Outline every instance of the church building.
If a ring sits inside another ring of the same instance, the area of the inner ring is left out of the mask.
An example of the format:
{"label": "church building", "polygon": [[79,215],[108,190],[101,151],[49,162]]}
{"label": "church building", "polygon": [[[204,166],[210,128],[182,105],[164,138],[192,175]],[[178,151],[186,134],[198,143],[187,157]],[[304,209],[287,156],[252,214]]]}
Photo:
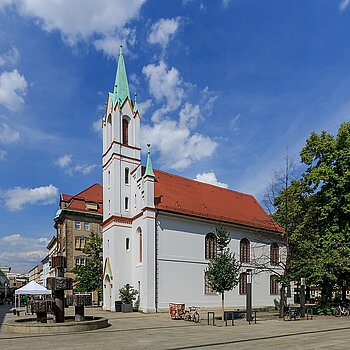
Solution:
{"label": "church building", "polygon": [[102,121],[103,137],[103,286],[103,309],[115,311],[115,301],[119,300],[119,289],[127,283],[131,284],[139,293],[139,310],[146,312],[166,311],[172,302],[203,307],[219,307],[221,297],[207,285],[205,271],[209,262],[216,254],[216,238],[213,232],[217,223],[224,223],[230,233],[230,248],[242,265],[239,286],[225,294],[225,306],[230,307],[245,307],[248,271],[253,269],[252,281],[253,307],[274,306],[279,297],[279,288],[275,272],[286,253],[283,236],[283,229],[268,216],[253,196],[193,180],[152,168],[150,153],[148,148],[146,167],[141,165],[140,115],[136,101],[130,95],[122,48],[120,48],[118,64],[113,91],[107,94],[106,113]]}

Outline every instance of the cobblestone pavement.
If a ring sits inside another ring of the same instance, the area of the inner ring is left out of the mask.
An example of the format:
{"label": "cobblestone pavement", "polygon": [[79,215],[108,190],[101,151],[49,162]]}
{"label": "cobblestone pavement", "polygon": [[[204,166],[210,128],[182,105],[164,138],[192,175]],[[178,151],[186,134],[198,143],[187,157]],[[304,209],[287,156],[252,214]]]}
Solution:
{"label": "cobblestone pavement", "polygon": [[[168,314],[126,314],[106,312],[96,308],[89,308],[86,313],[91,315],[108,317],[110,327],[94,331],[56,335],[17,335],[6,333],[0,328],[0,350],[32,350],[43,349],[47,350],[74,349],[166,349],[173,350],[202,349],[302,349],[350,349],[350,317],[316,317],[312,320],[305,320],[285,322],[277,319],[259,320],[257,324],[248,325],[244,320],[237,321],[235,326],[219,327],[208,326],[206,320],[201,320],[200,324],[178,320],[171,320]],[[17,318],[9,311],[10,307],[6,305],[0,305],[0,323]],[[70,308],[68,313],[72,313],[74,308]]]}

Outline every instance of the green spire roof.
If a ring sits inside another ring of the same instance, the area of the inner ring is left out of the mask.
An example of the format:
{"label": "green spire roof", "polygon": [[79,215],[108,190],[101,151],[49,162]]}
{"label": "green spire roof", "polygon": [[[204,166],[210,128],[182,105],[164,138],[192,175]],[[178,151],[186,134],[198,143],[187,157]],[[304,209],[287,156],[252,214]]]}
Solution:
{"label": "green spire roof", "polygon": [[155,177],[152,166],[150,154],[150,144],[147,144],[148,150],[147,160],[145,173],[144,176],[150,176]]}
{"label": "green spire roof", "polygon": [[122,50],[122,44],[120,47],[118,64],[115,81],[114,92],[114,102],[118,101],[120,105],[121,105],[128,96],[131,101],[130,95],[127,77],[125,65]]}

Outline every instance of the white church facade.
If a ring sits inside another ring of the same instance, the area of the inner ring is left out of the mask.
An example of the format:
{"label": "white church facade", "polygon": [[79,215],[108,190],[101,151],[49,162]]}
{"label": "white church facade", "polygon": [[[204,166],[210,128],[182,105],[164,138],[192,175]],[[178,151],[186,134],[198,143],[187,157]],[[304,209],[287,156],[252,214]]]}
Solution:
{"label": "white church facade", "polygon": [[172,302],[203,307],[219,307],[221,298],[206,284],[205,273],[208,263],[216,252],[214,229],[217,222],[224,223],[230,233],[230,249],[242,263],[242,271],[239,285],[225,295],[225,303],[227,307],[244,307],[246,298],[247,270],[253,269],[252,287],[254,307],[273,306],[278,298],[279,288],[274,271],[278,268],[278,262],[285,257],[283,229],[270,219],[253,196],[192,180],[158,170],[153,170],[149,150],[146,167],[141,165],[140,116],[136,101],[131,100],[122,50],[120,51],[114,90],[107,95],[106,112],[103,121],[103,234],[103,309],[115,311],[115,301],[119,300],[119,289],[128,282],[139,291],[139,310],[146,312],[166,311]]}

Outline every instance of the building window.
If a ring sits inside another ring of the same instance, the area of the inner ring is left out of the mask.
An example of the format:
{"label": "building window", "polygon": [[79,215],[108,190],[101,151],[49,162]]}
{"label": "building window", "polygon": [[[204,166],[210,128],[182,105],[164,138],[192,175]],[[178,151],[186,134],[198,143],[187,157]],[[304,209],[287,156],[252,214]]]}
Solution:
{"label": "building window", "polygon": [[275,266],[278,265],[279,261],[279,247],[277,243],[272,243],[270,247],[270,264]]}
{"label": "building window", "polygon": [[78,236],[76,237],[75,238],[75,250],[84,250],[86,243],[88,239],[85,237]]}
{"label": "building window", "polygon": [[278,295],[279,293],[278,276],[274,275],[271,275],[270,278],[270,295]]}
{"label": "building window", "polygon": [[90,229],[90,223],[88,222],[84,222],[84,229],[85,231],[89,231]]}
{"label": "building window", "polygon": [[111,114],[109,114],[107,120],[107,145],[109,145],[111,143],[112,139],[112,119]]}
{"label": "building window", "polygon": [[138,228],[138,232],[139,248],[139,262],[141,263],[143,259],[143,247],[142,236],[142,232],[141,228]]}
{"label": "building window", "polygon": [[245,295],[247,292],[247,273],[245,272],[240,274],[239,283],[239,294],[241,295]]}
{"label": "building window", "polygon": [[122,142],[124,145],[128,145],[128,129],[129,123],[127,119],[123,119],[122,122],[122,127],[123,131],[122,136]]}
{"label": "building window", "polygon": [[79,257],[75,259],[75,265],[78,266],[85,266],[86,262],[86,259],[84,258]]}
{"label": "building window", "polygon": [[129,251],[130,247],[130,239],[128,238],[126,238],[125,245],[127,251]]}
{"label": "building window", "polygon": [[75,221],[75,228],[76,230],[80,230],[81,228],[81,222],[79,221]]}
{"label": "building window", "polygon": [[240,262],[249,263],[250,261],[250,243],[248,239],[244,238],[240,241]]}
{"label": "building window", "polygon": [[125,168],[125,184],[129,184],[129,168]]}
{"label": "building window", "polygon": [[107,176],[107,185],[108,189],[110,189],[111,183],[111,171],[108,171]]}
{"label": "building window", "polygon": [[127,197],[125,197],[125,210],[128,211],[129,209],[129,198]]}
{"label": "building window", "polygon": [[112,201],[108,200],[108,213],[110,213],[111,209],[111,202]]}
{"label": "building window", "polygon": [[89,210],[97,211],[98,209],[98,204],[94,202],[86,202],[86,209]]}
{"label": "building window", "polygon": [[212,233],[208,233],[205,238],[205,259],[209,260],[215,258],[217,250],[217,243],[216,236]]}
{"label": "building window", "polygon": [[207,295],[212,295],[216,294],[216,291],[215,290],[211,288],[210,284],[208,282],[207,274],[209,273],[205,272],[204,277],[204,294]]}

